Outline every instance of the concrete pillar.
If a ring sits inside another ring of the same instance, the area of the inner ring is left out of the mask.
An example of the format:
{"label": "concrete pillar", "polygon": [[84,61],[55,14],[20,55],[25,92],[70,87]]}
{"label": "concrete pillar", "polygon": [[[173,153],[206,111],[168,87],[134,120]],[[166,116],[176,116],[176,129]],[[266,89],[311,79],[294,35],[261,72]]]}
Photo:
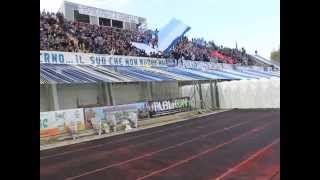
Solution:
{"label": "concrete pillar", "polygon": [[211,106],[214,110],[216,108],[216,104],[214,94],[215,89],[214,91],[212,80],[210,80],[210,90],[211,102]]}
{"label": "concrete pillar", "polygon": [[106,104],[111,106],[115,104],[112,90],[112,83],[105,83],[104,88],[107,95],[106,94],[107,99]]}
{"label": "concrete pillar", "polygon": [[54,111],[59,110],[60,110],[59,103],[58,95],[57,90],[57,85],[55,84],[50,84],[49,93],[49,97],[51,98],[49,98],[51,103],[49,104],[51,104],[50,109]]}
{"label": "concrete pillar", "polygon": [[107,105],[107,92],[105,90],[106,86],[105,88],[105,83],[99,83],[98,86],[99,98],[101,101],[97,103],[100,103],[104,105]]}
{"label": "concrete pillar", "polygon": [[151,101],[153,97],[153,86],[152,82],[142,82],[144,83],[143,87],[145,88],[142,88],[146,90],[146,94],[144,95],[147,97],[143,98],[148,101]]}
{"label": "concrete pillar", "polygon": [[155,88],[154,89],[155,83],[156,82],[149,82],[149,93],[150,91],[149,95],[149,99],[152,100],[153,100],[154,96],[154,92]]}
{"label": "concrete pillar", "polygon": [[198,81],[199,90],[198,88],[199,92],[200,104],[200,108],[203,109],[204,109],[204,102],[203,98],[202,91],[201,81]]}
{"label": "concrete pillar", "polygon": [[219,95],[217,83],[218,80],[215,80],[214,84],[215,86],[215,92],[216,106],[217,109],[220,108],[219,97]]}
{"label": "concrete pillar", "polygon": [[50,111],[51,109],[52,104],[50,89],[50,85],[48,84],[40,84],[40,111]]}
{"label": "concrete pillar", "polygon": [[192,81],[192,85],[194,90],[193,89],[194,95],[193,93],[194,101],[194,106],[196,110],[197,108],[197,95],[196,97],[197,91],[195,90],[197,90],[196,86],[196,82],[194,81]]}
{"label": "concrete pillar", "polygon": [[89,16],[90,24],[92,24],[99,25],[99,21],[98,17],[93,16]]}

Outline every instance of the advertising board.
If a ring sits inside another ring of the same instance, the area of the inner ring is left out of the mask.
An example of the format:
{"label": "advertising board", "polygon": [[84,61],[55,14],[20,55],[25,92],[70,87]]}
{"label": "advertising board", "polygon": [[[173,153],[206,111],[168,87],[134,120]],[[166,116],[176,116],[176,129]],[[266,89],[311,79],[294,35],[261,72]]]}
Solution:
{"label": "advertising board", "polygon": [[56,111],[42,112],[40,112],[40,137],[45,137],[58,135],[62,133],[70,132],[70,131],[74,132],[85,129],[83,109],[79,108],[80,109],[72,109]]}
{"label": "advertising board", "polygon": [[186,111],[190,110],[191,105],[189,97],[183,97],[181,98],[171,99],[167,100],[155,101],[149,101],[148,104],[149,112],[151,117],[168,114],[172,114],[173,113]]}

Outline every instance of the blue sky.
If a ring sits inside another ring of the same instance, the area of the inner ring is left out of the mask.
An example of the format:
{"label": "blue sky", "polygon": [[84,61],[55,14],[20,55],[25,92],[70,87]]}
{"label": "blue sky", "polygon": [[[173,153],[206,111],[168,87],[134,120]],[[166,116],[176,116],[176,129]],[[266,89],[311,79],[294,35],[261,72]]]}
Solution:
{"label": "blue sky", "polygon": [[[69,1],[92,6],[126,13],[143,17],[147,19],[148,27],[154,29],[156,28],[161,29],[173,16],[191,27],[191,29],[186,35],[190,37],[202,37],[206,40],[213,40],[216,44],[234,48],[237,40],[238,47],[244,47],[248,52],[253,54],[256,49],[261,56],[269,58],[271,50],[279,48],[280,42],[280,0],[189,0],[69,0]],[[56,12],[63,0],[40,0],[40,10],[44,9]]]}

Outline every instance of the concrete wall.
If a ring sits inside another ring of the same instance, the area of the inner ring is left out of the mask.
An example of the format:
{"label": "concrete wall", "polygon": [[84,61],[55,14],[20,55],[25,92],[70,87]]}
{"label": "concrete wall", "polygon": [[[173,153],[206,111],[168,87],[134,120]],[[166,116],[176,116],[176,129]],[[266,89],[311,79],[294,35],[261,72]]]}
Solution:
{"label": "concrete wall", "polygon": [[152,96],[153,100],[156,100],[167,99],[180,97],[181,93],[179,91],[179,87],[177,82],[155,82],[157,83],[152,83]]}
{"label": "concrete wall", "polygon": [[73,3],[65,3],[65,5],[63,9],[64,16],[67,20],[72,21],[74,21],[74,10],[78,9],[77,8],[77,6],[72,4]]}
{"label": "concrete wall", "polygon": [[112,94],[113,100],[115,105],[132,103],[133,102],[137,102],[149,100],[154,99],[152,100],[164,99],[180,97],[179,94],[179,90],[178,83],[176,82],[155,82],[157,83],[151,82],[143,82],[138,83],[123,83],[113,84],[112,87]]}
{"label": "concrete wall", "polygon": [[40,85],[40,112],[44,111],[48,111],[50,110],[50,106],[49,93],[50,95],[48,87],[44,85]]}
{"label": "concrete wall", "polygon": [[[78,4],[76,3],[68,2],[64,2],[59,9],[59,11],[63,13],[65,18],[70,21],[74,21],[74,11],[77,10],[78,10]],[[124,29],[128,29],[135,30],[136,24],[131,22],[130,23],[128,22],[122,21],[124,25]],[[90,24],[95,24],[99,25],[99,20],[97,16],[89,16],[90,20]],[[141,17],[139,17],[138,20],[140,23],[144,24],[146,23],[146,19]],[[104,17],[110,19],[111,19],[111,25],[112,23],[112,17]]]}
{"label": "concrete wall", "polygon": [[[150,100],[157,100],[184,97],[191,97],[193,108],[200,108],[200,101],[198,89],[196,89],[196,93],[194,95],[194,86],[191,84],[183,85],[179,85],[178,82],[142,82],[140,83],[117,83],[110,86],[113,105],[126,104]],[[56,85],[57,92],[57,96],[54,100],[58,101],[55,108],[53,101],[52,86],[44,87],[40,87],[40,111],[49,111],[61,109],[68,109],[77,108],[77,102],[81,105],[89,105],[100,104],[111,105],[108,85],[102,86],[103,85],[93,84],[70,85],[64,84],[66,85]],[[211,107],[211,100],[209,83],[202,84],[202,91],[205,107]]]}
{"label": "concrete wall", "polygon": [[80,85],[57,85],[58,98],[59,104],[60,109],[67,109],[76,108],[77,106],[77,101],[79,101],[79,104],[82,105],[96,104],[97,102],[97,97],[99,96],[98,87],[96,84],[84,84]]}
{"label": "concrete wall", "polygon": [[148,89],[146,88],[145,84],[141,83],[122,83],[120,84],[113,84],[112,87],[112,92],[113,100],[115,105],[132,103],[133,102],[137,102],[146,100],[147,94]]}
{"label": "concrete wall", "polygon": [[[111,101],[109,97],[109,90],[107,84],[104,88],[100,85],[96,84],[88,84],[70,85],[66,84],[62,85],[56,85],[57,93],[58,109],[66,109],[77,108],[77,100],[79,103],[79,105],[91,105],[100,103],[108,105],[111,105]],[[151,90],[147,83],[121,83],[117,84],[113,84],[110,86],[112,99],[114,105],[125,104],[142,101],[151,100]],[[52,86],[48,85],[47,89],[44,85],[40,87],[40,111],[49,111],[56,110],[53,104]]]}
{"label": "concrete wall", "polygon": [[92,24],[99,25],[99,21],[98,17],[94,16],[89,16],[90,20],[90,24]]}
{"label": "concrete wall", "polygon": [[[141,83],[122,83],[112,84],[110,87],[97,84],[65,85],[58,85],[54,86],[50,85],[40,85],[40,112],[45,111],[49,111],[63,109],[68,109],[77,108],[77,105],[93,105],[100,104],[111,105],[110,96],[111,94],[114,105],[126,104],[150,100],[157,100],[184,97],[190,97],[191,99],[192,108],[200,108],[199,84],[196,85],[191,82],[182,84],[175,82],[145,82]],[[219,98],[220,108],[280,108],[280,79],[262,79],[260,80],[249,80],[226,82],[222,82],[218,83]],[[202,93],[204,104],[204,108],[212,108],[212,100],[215,104],[216,96],[213,84],[213,92],[211,93],[210,83],[206,82],[201,84]],[[214,98],[211,98],[211,94],[213,94]],[[54,95],[56,91],[56,96]]]}

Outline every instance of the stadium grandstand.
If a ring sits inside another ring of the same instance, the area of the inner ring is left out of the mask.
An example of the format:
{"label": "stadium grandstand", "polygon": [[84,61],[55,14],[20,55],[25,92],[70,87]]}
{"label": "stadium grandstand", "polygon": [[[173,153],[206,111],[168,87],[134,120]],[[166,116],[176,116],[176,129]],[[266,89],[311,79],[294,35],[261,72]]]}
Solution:
{"label": "stadium grandstand", "polygon": [[[247,54],[245,49],[234,49],[216,45],[213,41],[207,41],[201,38],[188,38],[185,34],[192,28],[175,18],[162,28],[154,30],[147,29],[147,22],[145,18],[64,1],[57,13],[40,11],[40,76],[41,102],[40,111],[48,111],[99,105],[114,105],[156,99],[182,97],[183,85],[190,85],[226,80],[245,80],[265,78],[280,78],[279,66],[275,66],[271,63],[258,57]],[[200,95],[193,95],[194,101],[198,100],[202,104],[205,98]],[[189,89],[185,96],[190,96],[191,89]],[[129,95],[125,99],[122,94]]]}
{"label": "stadium grandstand", "polygon": [[[280,65],[259,56],[247,54],[245,49],[230,48],[215,44],[213,40],[207,41],[202,38],[193,38],[187,37],[186,33],[191,30],[191,27],[174,18],[161,28],[153,30],[147,28],[147,22],[146,18],[64,1],[58,12],[52,12],[40,11],[40,112],[48,118],[55,115],[48,115],[52,112],[74,112],[81,113],[80,117],[86,117],[86,108],[92,108],[132,106],[141,106],[145,109],[138,112],[147,112],[149,119],[155,114],[166,114],[167,111],[154,113],[155,107],[149,104],[153,102],[177,102],[186,103],[188,108],[174,108],[175,105],[162,107],[160,109],[173,108],[172,112],[240,107],[244,108],[253,107],[279,107],[278,97],[273,101],[265,97],[262,104],[258,94],[263,93],[268,97],[280,95],[275,91],[279,88],[280,70]],[[79,125],[78,130],[94,129],[91,121],[85,121],[84,125]],[[234,96],[251,98],[251,104],[229,98]],[[51,131],[46,131],[43,125],[43,138],[52,135]],[[61,131],[55,130],[53,134],[57,135]],[[246,89],[255,95],[246,94]],[[242,80],[238,84],[232,80]],[[139,115],[141,120],[146,116]]]}
{"label": "stadium grandstand", "polygon": [[[187,33],[193,28],[174,17],[160,29],[148,29],[146,18],[65,1],[57,12],[40,11],[40,163],[40,180],[70,179],[143,179],[159,175],[159,179],[219,179],[226,176],[237,176],[238,171],[229,172],[232,166],[239,162],[251,152],[255,152],[279,134],[280,82],[280,65],[257,55],[248,54],[244,48],[229,48],[201,38],[188,37]],[[262,158],[273,160],[267,163],[257,160],[261,168],[273,168],[266,177],[279,176],[277,149],[281,148],[278,144],[273,151]],[[199,161],[200,165],[192,160],[229,145],[233,145]],[[179,169],[181,164],[188,164],[190,171]],[[162,178],[169,168],[174,174]],[[198,176],[191,176],[190,172],[197,171],[202,169]],[[279,137],[268,146],[280,143]],[[243,142],[231,144],[239,139]]]}
{"label": "stadium grandstand", "polygon": [[[117,15],[119,13],[101,9],[98,11],[90,7],[65,1],[60,9],[57,13],[49,12],[44,11],[40,13],[40,50],[57,51],[90,53],[144,57],[167,58],[209,62],[212,61],[220,63],[266,66],[271,66],[273,65],[247,54],[244,48],[240,50],[216,45],[213,40],[208,42],[199,38],[193,38],[189,39],[185,34],[190,28],[181,29],[181,25],[173,20],[169,24],[159,31],[155,30],[146,29],[146,18],[123,14]],[[182,32],[171,38],[169,37],[171,32],[175,33],[180,28]],[[123,17],[124,21],[115,20],[110,18],[119,16]],[[101,16],[106,16],[106,18],[98,17],[98,15],[93,15],[90,11],[97,13]],[[144,44],[150,48],[137,48]],[[159,44],[164,45],[160,50],[154,47],[159,47]],[[166,43],[160,43],[163,41],[170,41]],[[124,22],[126,20],[131,22]],[[138,28],[142,26],[145,28]],[[169,36],[163,37],[167,34]]]}
{"label": "stadium grandstand", "polygon": [[[185,35],[192,28],[180,21],[174,18],[161,29],[152,30],[147,28],[147,22],[145,18],[127,14],[64,1],[58,12],[40,12],[40,64],[41,106],[39,111],[48,111],[72,108],[84,107],[88,105],[114,105],[163,98],[173,98],[182,97],[182,85],[189,85],[203,82],[207,83],[213,80],[241,80],[280,77],[279,66],[265,59],[261,60],[261,57],[247,54],[245,49],[229,48],[217,45],[212,41],[207,41],[201,38],[190,38]],[[123,95],[117,94],[118,90],[112,89],[121,87],[123,93],[129,96],[123,99]],[[202,104],[204,98],[200,95],[199,99]],[[163,85],[158,87],[158,83]],[[135,93],[132,89],[137,90]]]}

